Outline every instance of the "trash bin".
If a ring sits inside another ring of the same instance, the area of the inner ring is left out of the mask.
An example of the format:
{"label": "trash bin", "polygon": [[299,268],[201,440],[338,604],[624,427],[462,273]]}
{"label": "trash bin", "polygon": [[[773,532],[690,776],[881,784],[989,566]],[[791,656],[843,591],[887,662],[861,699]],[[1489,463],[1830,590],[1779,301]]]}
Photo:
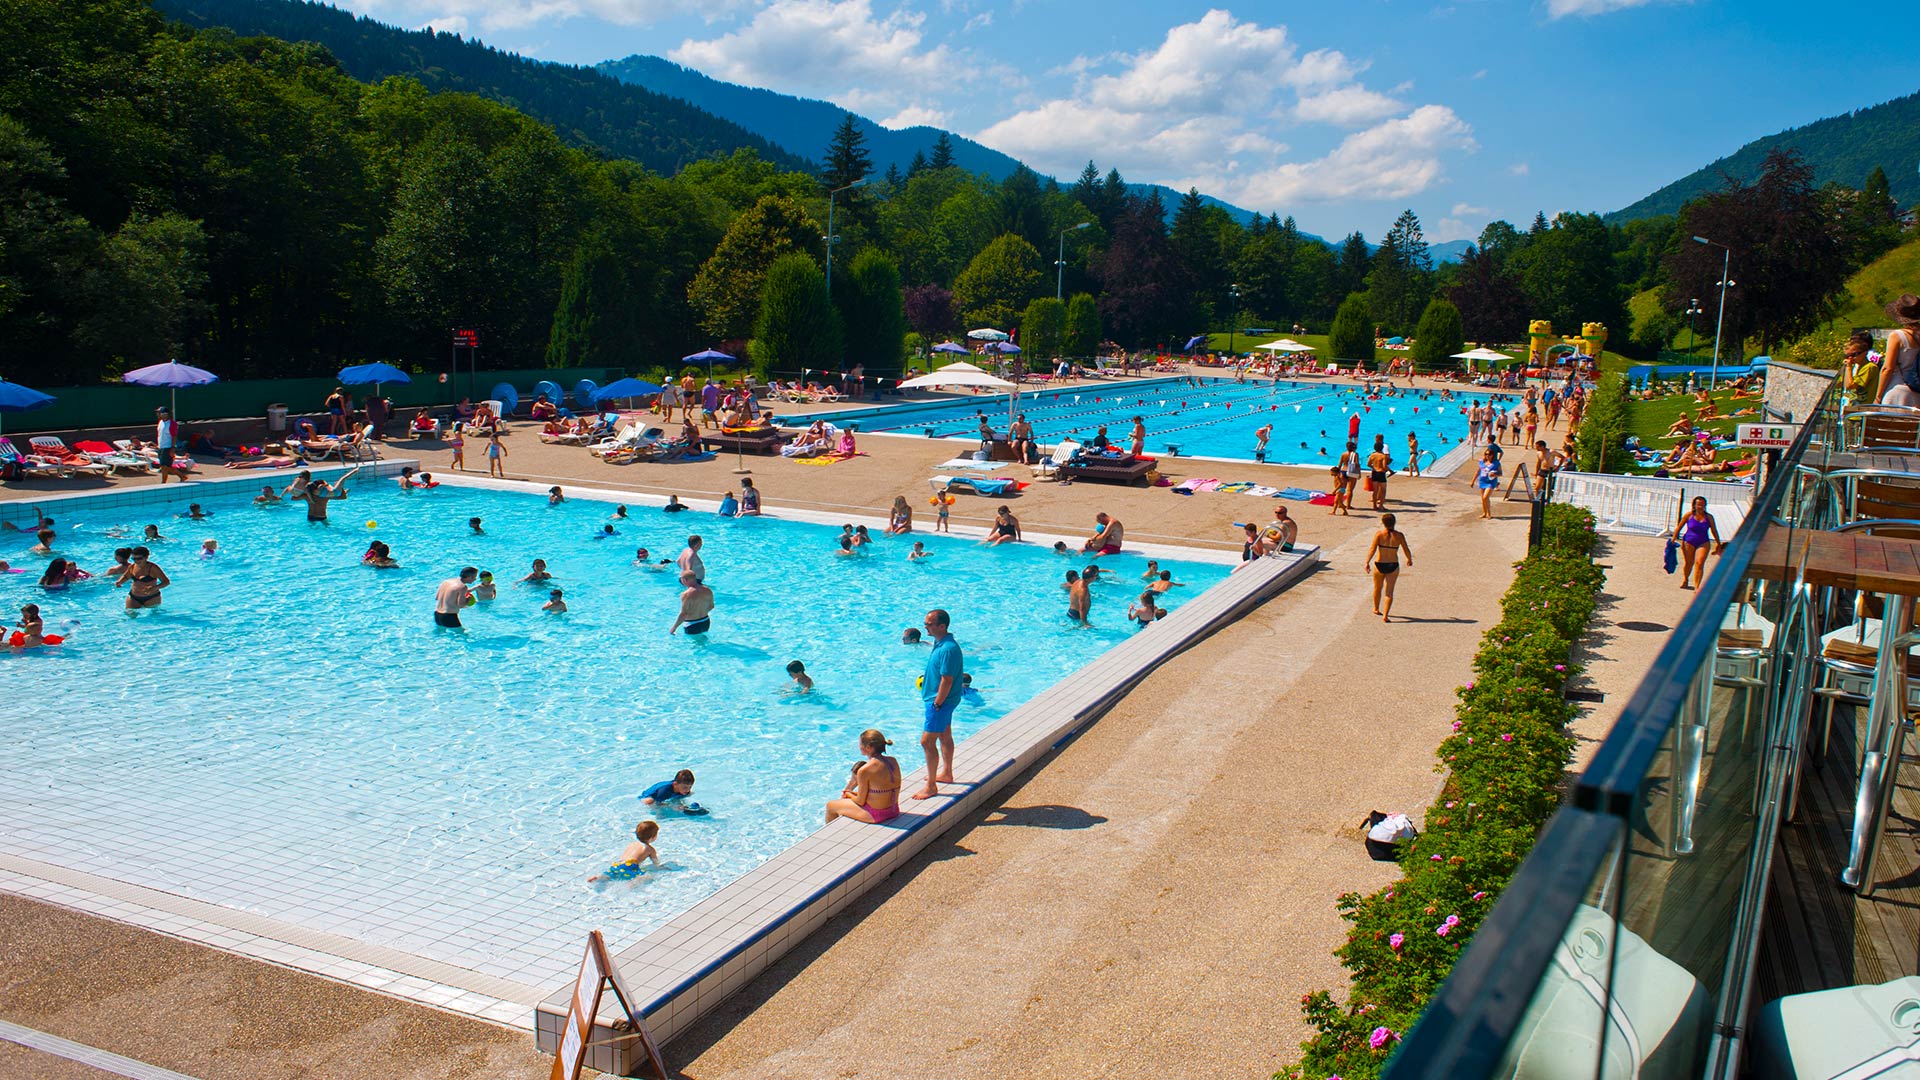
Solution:
{"label": "trash bin", "polygon": [[267,413],[267,424],[269,432],[282,433],[288,430],[288,406],[283,403],[273,403],[268,406]]}

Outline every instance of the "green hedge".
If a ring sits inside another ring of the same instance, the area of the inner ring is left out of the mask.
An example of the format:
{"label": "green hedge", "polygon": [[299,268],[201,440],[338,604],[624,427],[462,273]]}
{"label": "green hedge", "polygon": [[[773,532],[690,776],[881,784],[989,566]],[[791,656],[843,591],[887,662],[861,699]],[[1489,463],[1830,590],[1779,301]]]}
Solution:
{"label": "green hedge", "polygon": [[1631,460],[1624,447],[1629,424],[1625,377],[1618,373],[1608,373],[1601,377],[1590,396],[1577,436],[1576,459],[1578,468],[1585,472],[1625,472]]}
{"label": "green hedge", "polygon": [[1324,990],[1303,997],[1302,1012],[1317,1033],[1303,1044],[1301,1061],[1275,1075],[1288,1080],[1335,1077],[1358,1080],[1377,1076],[1519,866],[1557,803],[1574,743],[1566,728],[1576,711],[1562,696],[1563,683],[1579,670],[1569,656],[1594,611],[1605,573],[1591,561],[1595,519],[1584,509],[1550,504],[1542,544],[1517,566],[1515,579],[1502,600],[1502,618],[1484,637],[1438,755],[1450,778],[1424,816],[1424,833],[1402,849],[1400,880],[1370,895],[1345,894],[1338,907],[1352,926],[1336,954],[1351,973],[1352,987],[1344,1007]]}

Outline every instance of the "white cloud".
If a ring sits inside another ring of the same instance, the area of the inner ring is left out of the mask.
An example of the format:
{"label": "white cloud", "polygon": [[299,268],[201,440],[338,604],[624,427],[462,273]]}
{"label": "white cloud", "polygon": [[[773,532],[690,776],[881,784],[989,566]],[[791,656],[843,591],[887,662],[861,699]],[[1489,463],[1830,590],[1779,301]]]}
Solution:
{"label": "white cloud", "polygon": [[1478,235],[1477,231],[1460,219],[1446,216],[1425,230],[1426,239],[1436,243],[1445,243],[1456,240],[1473,239]]}
{"label": "white cloud", "polygon": [[1488,69],[1483,68],[1476,71],[1470,78],[1472,80],[1479,80],[1485,78],[1488,73]]}
{"label": "white cloud", "polygon": [[1284,206],[1301,202],[1406,198],[1431,188],[1444,176],[1442,153],[1475,149],[1470,127],[1447,106],[1423,105],[1402,118],[1391,119],[1346,137],[1326,155],[1310,161],[1284,163],[1244,175],[1194,178],[1175,186],[1192,184],[1241,205],[1261,207]]}
{"label": "white cloud", "polygon": [[1510,175],[1519,176],[1527,176],[1530,172],[1530,167],[1529,163],[1523,161],[1512,165],[1508,167],[1507,171]]}
{"label": "white cloud", "polygon": [[1655,0],[1547,0],[1547,10],[1550,18],[1557,19],[1570,16],[1583,16],[1587,17],[1645,6]]}
{"label": "white cloud", "polygon": [[[1063,73],[1075,76],[1072,94],[1024,102],[1016,111],[972,134],[979,141],[1026,160],[1042,171],[1071,176],[1090,158],[1133,178],[1199,188],[1244,206],[1266,208],[1304,201],[1402,197],[1424,191],[1442,179],[1444,154],[1474,148],[1470,127],[1445,106],[1412,104],[1355,81],[1368,65],[1331,48],[1300,53],[1285,27],[1240,20],[1214,9],[1196,20],[1172,27],[1157,47],[1098,60],[1077,57]],[[1327,149],[1324,135],[1307,138],[1325,148],[1320,158],[1288,162],[1292,142],[1280,133],[1289,124],[1357,129]]]}
{"label": "white cloud", "polygon": [[693,13],[707,14],[738,7],[742,0],[575,0],[339,0],[339,7],[402,25],[430,25],[442,31],[466,33],[475,28],[490,31],[527,28],[532,25],[586,16],[626,26],[645,26],[676,16]]}
{"label": "white cloud", "polygon": [[849,73],[871,74],[886,84],[912,77],[940,58],[941,50],[922,48],[924,15],[904,9],[876,20],[869,0],[774,0],[740,28],[706,41],[688,39],[667,55],[674,61],[720,79],[775,89],[815,92],[831,88],[838,100],[850,86]]}
{"label": "white cloud", "polygon": [[947,122],[948,114],[940,110],[914,104],[903,109],[893,115],[879,121],[880,126],[897,130],[917,126],[943,127]]}
{"label": "white cloud", "polygon": [[1464,202],[1460,202],[1453,205],[1450,213],[1457,217],[1484,217],[1490,214],[1490,209],[1485,207],[1477,207]]}
{"label": "white cloud", "polygon": [[993,22],[993,13],[989,11],[984,11],[966,20],[962,33],[968,33],[980,29],[984,29],[991,26]]}
{"label": "white cloud", "polygon": [[1351,128],[1363,127],[1400,111],[1404,106],[1396,99],[1355,84],[1302,97],[1295,107],[1293,115],[1305,122],[1316,122]]}

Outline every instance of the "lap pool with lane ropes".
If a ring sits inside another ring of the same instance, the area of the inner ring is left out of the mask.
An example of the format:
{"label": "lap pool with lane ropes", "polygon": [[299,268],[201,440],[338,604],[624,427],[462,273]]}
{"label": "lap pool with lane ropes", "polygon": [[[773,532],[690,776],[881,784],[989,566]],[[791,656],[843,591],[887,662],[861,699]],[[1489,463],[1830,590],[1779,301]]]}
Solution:
{"label": "lap pool with lane ropes", "polygon": [[[1036,441],[1044,445],[1067,439],[1083,442],[1106,424],[1109,439],[1124,446],[1133,415],[1143,416],[1148,433],[1146,453],[1159,456],[1175,446],[1179,456],[1253,461],[1257,428],[1273,425],[1266,458],[1269,462],[1329,466],[1344,449],[1350,416],[1360,414],[1362,450],[1381,434],[1397,460],[1405,456],[1408,432],[1416,434],[1422,450],[1442,454],[1467,438],[1466,407],[1487,397],[1466,395],[1442,401],[1437,390],[1424,389],[1369,401],[1358,387],[1333,383],[1202,378],[1197,386],[1181,378],[1118,381],[1021,393],[1016,408],[1033,425]],[[970,439],[978,433],[978,417],[984,414],[1002,436],[1009,425],[1007,396],[998,394],[957,401],[844,410],[793,418],[791,423],[823,419],[842,426],[854,426],[859,433]]]}
{"label": "lap pool with lane ropes", "polygon": [[[459,487],[400,493],[390,480],[355,480],[327,524],[309,524],[300,504],[266,507],[196,489],[214,516],[194,522],[167,508],[59,503],[56,551],[97,574],[151,522],[169,539],[148,545],[172,582],[159,609],[127,613],[122,592],[96,578],[60,592],[39,589],[36,573],[0,575],[0,605],[38,604],[59,648],[1,652],[0,851],[430,957],[546,990],[575,966],[582,927],[601,927],[616,946],[633,941],[819,827],[823,806],[846,782],[863,728],[882,728],[907,772],[919,764],[921,647],[900,643],[930,607],[951,609],[977,693],[962,700],[955,732],[962,739],[1088,663],[1128,634],[1124,614],[1146,560],[1133,553],[1099,560],[1120,580],[1095,588],[1094,630],[1071,629],[1060,585],[1065,568],[1083,566],[1035,544],[989,549],[952,536],[878,537],[868,557],[835,558],[836,526],[634,508],[609,540],[590,538],[610,520],[611,504]],[[657,848],[668,869],[599,888],[585,881],[617,858],[645,811],[638,792],[690,767],[705,818],[661,812]],[[668,634],[680,590],[672,574],[635,568],[636,546],[671,560],[697,532],[718,605],[706,639]],[[464,632],[432,626],[434,587],[467,563],[494,572],[498,598],[466,611]],[[1172,606],[1227,577],[1228,565],[1161,559],[1180,582]],[[0,532],[0,558],[36,568],[31,536]],[[359,559],[374,538],[388,543],[400,569],[370,570]],[[784,666],[802,659],[818,690],[792,696]],[[553,583],[516,585],[536,556],[549,562]],[[555,585],[571,608],[558,616],[539,610]],[[933,557],[909,563],[911,540],[923,540]]]}

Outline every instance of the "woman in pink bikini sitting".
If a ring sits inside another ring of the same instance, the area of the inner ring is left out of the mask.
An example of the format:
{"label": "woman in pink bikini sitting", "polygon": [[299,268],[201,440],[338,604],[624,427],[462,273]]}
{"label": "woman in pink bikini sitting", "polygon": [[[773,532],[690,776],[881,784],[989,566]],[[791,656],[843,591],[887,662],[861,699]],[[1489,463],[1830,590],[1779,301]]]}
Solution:
{"label": "woman in pink bikini sitting", "polygon": [[868,729],[861,734],[859,741],[860,749],[867,759],[855,767],[848,786],[839,798],[826,803],[826,821],[830,822],[839,817],[875,824],[884,823],[900,815],[898,797],[902,772],[897,760],[884,752],[891,743],[878,729]]}

